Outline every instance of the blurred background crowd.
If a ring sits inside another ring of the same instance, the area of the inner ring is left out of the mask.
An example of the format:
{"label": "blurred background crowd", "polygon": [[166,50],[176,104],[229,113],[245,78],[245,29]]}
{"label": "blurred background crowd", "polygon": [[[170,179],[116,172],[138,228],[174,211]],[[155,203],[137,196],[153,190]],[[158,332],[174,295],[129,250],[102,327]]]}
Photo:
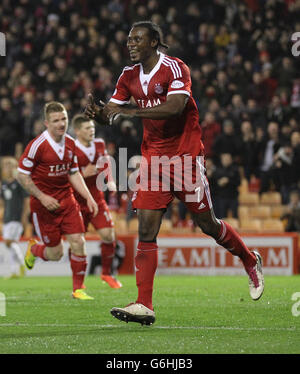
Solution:
{"label": "blurred background crowd", "polygon": [[[131,24],[136,21],[151,20],[160,25],[169,48],[166,53],[180,58],[190,67],[192,79],[192,89],[199,111],[207,162],[207,171],[211,186],[216,212],[219,217],[225,217],[230,210],[232,217],[237,217],[239,187],[244,179],[247,183],[248,188],[261,194],[268,191],[280,192],[283,204],[290,204],[290,194],[299,192],[300,184],[300,68],[299,59],[291,53],[292,44],[291,35],[300,30],[300,0],[163,0],[0,0],[0,31],[6,35],[6,56],[0,58],[0,156],[12,155],[18,158],[28,142],[44,130],[42,111],[44,103],[53,100],[61,101],[67,108],[70,118],[85,107],[88,93],[92,92],[97,100],[107,101],[113,93],[116,81],[124,66],[130,64],[126,46],[127,35]],[[126,120],[118,127],[97,127],[97,136],[104,137],[110,154],[117,158],[119,147],[127,147],[129,157],[139,155],[142,136],[142,127],[139,120],[130,121]],[[119,197],[119,201],[115,201],[115,206],[120,206],[123,198]],[[180,214],[184,217],[186,213],[183,206]]]}

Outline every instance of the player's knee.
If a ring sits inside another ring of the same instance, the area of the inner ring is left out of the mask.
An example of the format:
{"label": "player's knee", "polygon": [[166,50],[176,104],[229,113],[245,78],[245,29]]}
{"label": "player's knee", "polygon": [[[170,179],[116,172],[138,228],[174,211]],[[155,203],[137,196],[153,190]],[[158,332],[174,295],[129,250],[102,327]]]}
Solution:
{"label": "player's knee", "polygon": [[54,261],[58,261],[62,258],[63,254],[63,249],[62,245],[59,245],[55,247],[48,247],[47,250],[47,256],[48,260]]}
{"label": "player's knee", "polygon": [[54,259],[55,261],[59,261],[63,256],[63,251],[61,251],[63,250],[59,251],[56,253],[55,254],[55,258]]}
{"label": "player's knee", "polygon": [[79,235],[73,235],[71,239],[69,241],[71,248],[72,253],[79,255],[83,255],[85,252],[85,240],[83,235],[81,234],[77,234]]}
{"label": "player's knee", "polygon": [[111,243],[115,241],[115,233],[113,228],[106,228],[99,231],[102,240],[107,243]]}
{"label": "player's knee", "polygon": [[149,227],[149,226],[145,224],[141,224],[140,223],[138,232],[139,234],[139,240],[142,241],[152,241],[156,240],[157,232],[157,230],[154,230],[153,227]]}

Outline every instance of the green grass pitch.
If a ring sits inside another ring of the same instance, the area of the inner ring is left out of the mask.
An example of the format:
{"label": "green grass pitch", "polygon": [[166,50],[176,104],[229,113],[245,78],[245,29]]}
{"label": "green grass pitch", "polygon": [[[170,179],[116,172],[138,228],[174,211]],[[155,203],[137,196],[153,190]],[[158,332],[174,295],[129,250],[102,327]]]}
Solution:
{"label": "green grass pitch", "polygon": [[39,353],[74,354],[86,353],[109,354],[197,354],[208,353],[221,354],[300,353],[300,317],[293,316],[292,307],[295,302],[291,299],[293,294],[300,291],[299,277],[265,276],[265,291],[261,299],[255,302],[251,300],[248,291],[248,280],[246,276],[161,276],[155,278],[154,304],[156,315],[156,322],[151,326],[121,322],[111,316],[110,309],[115,306],[124,306],[135,299],[137,294],[134,276],[119,276],[124,288],[116,290],[101,282],[97,276],[88,276],[85,283],[89,294],[96,298],[92,302],[71,299],[71,277],[26,277],[20,280],[8,280],[0,279],[0,292],[4,293],[6,301],[6,315],[0,315],[0,353],[23,354]]}

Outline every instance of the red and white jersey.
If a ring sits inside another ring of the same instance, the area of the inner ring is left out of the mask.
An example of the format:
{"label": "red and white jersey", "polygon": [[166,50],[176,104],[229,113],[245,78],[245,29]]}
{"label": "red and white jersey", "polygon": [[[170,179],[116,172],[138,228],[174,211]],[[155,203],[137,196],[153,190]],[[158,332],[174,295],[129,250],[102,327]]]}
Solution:
{"label": "red and white jersey", "polygon": [[[104,140],[101,138],[95,138],[91,143],[89,147],[84,146],[77,138],[75,142],[76,146],[76,153],[80,172],[82,172],[85,167],[90,163],[96,165],[99,158],[106,157],[108,156]],[[96,202],[104,198],[104,193],[97,188],[97,178],[98,174],[85,178],[85,182],[91,193]],[[79,203],[85,204],[87,202],[74,190],[74,195]],[[99,173],[105,169],[103,167],[103,170],[99,170]]]}
{"label": "red and white jersey", "polygon": [[[60,143],[54,141],[46,129],[41,135],[30,141],[19,161],[18,170],[23,173],[31,176],[32,179],[35,184],[42,192],[55,198],[59,201],[73,193],[68,177],[69,172],[75,172],[79,170],[75,153],[75,142],[73,138],[66,134]],[[38,200],[32,196],[30,197],[38,202]]]}
{"label": "red and white jersey", "polygon": [[201,129],[199,125],[199,117],[197,107],[191,92],[191,79],[189,69],[179,58],[171,57],[159,52],[159,59],[156,65],[148,75],[144,73],[142,64],[140,63],[130,67],[125,67],[117,82],[115,91],[110,101],[117,104],[122,105],[127,104],[132,96],[140,108],[148,108],[156,106],[165,102],[168,95],[177,94],[186,94],[189,98],[183,113],[179,117],[162,120],[143,119],[144,131],[143,141],[141,149],[144,157],[148,157],[153,155],[160,156],[165,155],[171,157],[176,155],[181,156],[185,154],[195,156],[202,155],[204,148],[201,139]]}

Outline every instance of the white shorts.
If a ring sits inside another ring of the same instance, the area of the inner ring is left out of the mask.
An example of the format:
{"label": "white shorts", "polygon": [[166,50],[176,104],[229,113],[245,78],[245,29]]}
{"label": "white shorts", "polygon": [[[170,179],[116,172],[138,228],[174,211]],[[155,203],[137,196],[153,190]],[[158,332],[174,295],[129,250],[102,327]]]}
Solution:
{"label": "white shorts", "polygon": [[20,238],[23,232],[23,227],[21,223],[17,221],[12,221],[2,225],[4,226],[3,227],[2,230],[3,238],[4,240],[8,240],[19,241]]}

